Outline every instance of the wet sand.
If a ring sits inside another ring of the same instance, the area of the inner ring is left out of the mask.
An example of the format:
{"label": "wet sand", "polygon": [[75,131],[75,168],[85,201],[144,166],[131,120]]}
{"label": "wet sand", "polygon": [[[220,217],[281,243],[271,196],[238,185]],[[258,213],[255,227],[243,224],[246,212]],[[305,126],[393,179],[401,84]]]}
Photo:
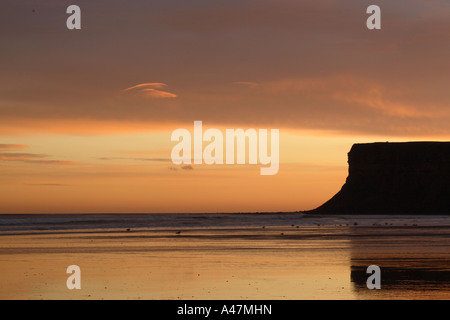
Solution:
{"label": "wet sand", "polygon": [[[0,299],[287,299],[450,299],[450,225],[427,225],[390,222],[369,225],[363,221],[338,225],[321,225],[320,220],[312,225],[294,225],[261,227],[179,228],[160,228],[77,230],[46,230],[2,232],[0,236]],[[382,269],[382,290],[369,290],[366,286],[366,268],[374,263]],[[78,265],[81,269],[81,290],[68,290],[66,268],[70,265]]]}

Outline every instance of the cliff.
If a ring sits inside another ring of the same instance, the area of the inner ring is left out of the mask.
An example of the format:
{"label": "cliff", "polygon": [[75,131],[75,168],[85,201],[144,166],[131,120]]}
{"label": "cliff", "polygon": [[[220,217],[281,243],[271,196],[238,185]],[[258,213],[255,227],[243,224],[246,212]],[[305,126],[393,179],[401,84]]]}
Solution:
{"label": "cliff", "polygon": [[341,214],[450,214],[450,142],[408,142],[406,143],[386,143],[354,144],[348,154],[349,174],[343,187],[335,196],[318,208],[306,213]]}

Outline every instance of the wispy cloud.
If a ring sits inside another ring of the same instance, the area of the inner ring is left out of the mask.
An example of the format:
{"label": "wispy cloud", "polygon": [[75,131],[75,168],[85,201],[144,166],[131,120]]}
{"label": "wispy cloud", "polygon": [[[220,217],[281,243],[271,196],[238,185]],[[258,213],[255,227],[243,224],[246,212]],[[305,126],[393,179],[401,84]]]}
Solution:
{"label": "wispy cloud", "polygon": [[240,81],[236,82],[234,82],[232,83],[236,85],[245,86],[251,88],[255,88],[259,87],[259,84],[254,82]]}
{"label": "wispy cloud", "polygon": [[168,158],[134,158],[133,160],[147,161],[154,162],[172,162],[172,160]]}
{"label": "wispy cloud", "polygon": [[[317,106],[333,115],[333,110],[339,105],[348,110],[353,107],[361,110],[370,109],[382,116],[396,117],[401,119],[406,118],[414,118],[418,119],[431,118],[438,118],[444,116],[448,116],[448,112],[442,108],[439,110],[430,107],[424,110],[419,103],[409,100],[408,95],[413,95],[415,88],[405,88],[400,85],[392,86],[387,86],[382,83],[361,77],[343,75],[341,76],[318,77],[308,78],[290,78],[263,84],[265,92],[271,95],[281,95],[306,101],[312,106]],[[332,107],[326,106],[327,101]]]}
{"label": "wispy cloud", "polygon": [[160,90],[162,89],[166,87],[167,87],[167,85],[163,83],[143,83],[121,90],[124,92],[133,92],[137,94],[142,95],[145,97],[152,98],[175,98],[178,96],[168,91]]}
{"label": "wispy cloud", "polygon": [[143,83],[125,89],[122,91],[129,91],[135,89],[145,88],[150,87],[154,88],[161,89],[167,86],[166,84],[162,83]]}
{"label": "wispy cloud", "polygon": [[169,162],[173,161],[169,158],[139,158],[121,157],[101,157],[96,159],[105,161],[120,160],[127,160],[140,161],[159,162]]}
{"label": "wispy cloud", "polygon": [[43,186],[54,187],[69,186],[68,184],[52,183],[26,183],[23,185],[30,186]]}
{"label": "wispy cloud", "polygon": [[76,161],[57,160],[49,159],[47,155],[28,153],[6,153],[2,152],[4,153],[0,153],[0,161],[16,161],[28,163],[39,164],[43,164],[66,165],[75,165],[80,163]]}
{"label": "wispy cloud", "polygon": [[172,149],[162,149],[158,150],[125,150],[113,151],[116,153],[132,156],[153,156],[158,155],[170,154],[171,150]]}
{"label": "wispy cloud", "polygon": [[0,160],[9,161],[25,161],[39,159],[44,158],[47,156],[46,155],[27,153],[0,153]]}
{"label": "wispy cloud", "polygon": [[193,166],[191,165],[186,165],[179,167],[170,166],[169,165],[168,170],[173,171],[178,171],[178,168],[182,169],[180,170],[190,171],[194,170]]}
{"label": "wispy cloud", "polygon": [[29,160],[25,162],[32,163],[42,164],[61,165],[70,165],[68,166],[74,165],[78,165],[81,163],[77,161],[53,160]]}
{"label": "wispy cloud", "polygon": [[28,145],[20,144],[0,144],[0,150],[6,151],[15,150],[20,150],[25,149],[29,147]]}

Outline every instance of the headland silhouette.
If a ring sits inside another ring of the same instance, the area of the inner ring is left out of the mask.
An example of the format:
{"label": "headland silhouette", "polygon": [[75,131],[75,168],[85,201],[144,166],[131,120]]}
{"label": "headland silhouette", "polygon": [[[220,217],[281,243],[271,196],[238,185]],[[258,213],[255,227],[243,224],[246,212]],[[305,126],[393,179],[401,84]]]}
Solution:
{"label": "headland silhouette", "polygon": [[391,143],[380,143],[354,144],[348,154],[349,174],[343,187],[335,196],[319,207],[305,213],[320,214],[399,214],[432,215],[450,215],[450,142],[413,142]]}

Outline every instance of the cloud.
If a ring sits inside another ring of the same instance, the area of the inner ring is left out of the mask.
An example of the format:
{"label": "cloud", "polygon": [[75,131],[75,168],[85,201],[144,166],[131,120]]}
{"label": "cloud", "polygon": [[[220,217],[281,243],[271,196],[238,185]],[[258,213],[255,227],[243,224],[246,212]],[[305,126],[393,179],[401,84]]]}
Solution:
{"label": "cloud", "polygon": [[27,153],[0,153],[0,161],[12,161],[36,164],[43,164],[66,165],[76,165],[80,162],[72,161],[47,159],[45,159],[49,157],[47,155]]}
{"label": "cloud", "polygon": [[172,160],[168,158],[134,158],[133,160],[147,161],[154,162],[172,162]]}
{"label": "cloud", "polygon": [[167,85],[163,83],[143,83],[121,90],[124,92],[130,92],[130,91],[148,98],[162,98],[160,99],[169,98],[175,98],[178,96],[174,94],[167,91],[159,90],[167,87]]}
{"label": "cloud", "polygon": [[117,153],[127,155],[140,156],[147,155],[145,156],[157,155],[170,154],[171,150],[169,149],[160,149],[158,150],[119,150],[114,152]]}
{"label": "cloud", "polygon": [[45,158],[47,156],[45,155],[38,154],[24,153],[0,153],[0,160],[9,161],[27,161],[35,159]]}
{"label": "cloud", "polygon": [[53,160],[27,160],[24,162],[38,164],[42,164],[61,165],[66,165],[70,166],[74,165],[78,165],[81,163],[77,161]]}
{"label": "cloud", "polygon": [[129,91],[134,89],[138,89],[142,88],[151,87],[159,89],[166,87],[167,85],[163,83],[143,83],[125,89],[122,91]]}
{"label": "cloud", "polygon": [[179,167],[169,166],[168,169],[170,171],[178,171],[178,169],[185,170],[185,171],[189,171],[194,170],[193,166],[191,165],[186,165]]}
{"label": "cloud", "polygon": [[[302,78],[294,78],[265,83],[263,88],[269,96],[283,95],[285,98],[292,97],[292,98],[307,101],[312,106],[316,105],[323,110],[328,110],[330,114],[334,113],[338,106],[342,106],[348,110],[352,108],[361,109],[371,109],[380,115],[399,118],[437,118],[450,115],[444,108],[433,108],[430,104],[429,108],[424,108],[423,102],[419,103],[408,97],[417,95],[415,87],[410,88],[399,85],[387,85],[367,78],[348,75],[337,76]],[[322,106],[327,102],[332,104],[329,108]]]}
{"label": "cloud", "polygon": [[26,183],[23,185],[30,186],[43,186],[56,187],[65,186],[69,186],[69,184],[52,183]]}
{"label": "cloud", "polygon": [[254,82],[239,81],[237,82],[233,82],[233,84],[237,85],[246,86],[250,88],[255,88],[259,87],[259,84]]}
{"label": "cloud", "polygon": [[101,157],[96,159],[105,161],[116,160],[127,160],[140,161],[159,162],[171,162],[172,160],[168,158],[139,158],[121,157]]}
{"label": "cloud", "polygon": [[20,150],[25,149],[29,147],[28,145],[18,144],[0,144],[0,150],[8,151],[11,150]]}
{"label": "cloud", "polygon": [[147,89],[143,89],[142,91],[146,97],[157,98],[174,98],[178,97],[174,94],[169,92],[153,89],[151,88],[145,88]]}

